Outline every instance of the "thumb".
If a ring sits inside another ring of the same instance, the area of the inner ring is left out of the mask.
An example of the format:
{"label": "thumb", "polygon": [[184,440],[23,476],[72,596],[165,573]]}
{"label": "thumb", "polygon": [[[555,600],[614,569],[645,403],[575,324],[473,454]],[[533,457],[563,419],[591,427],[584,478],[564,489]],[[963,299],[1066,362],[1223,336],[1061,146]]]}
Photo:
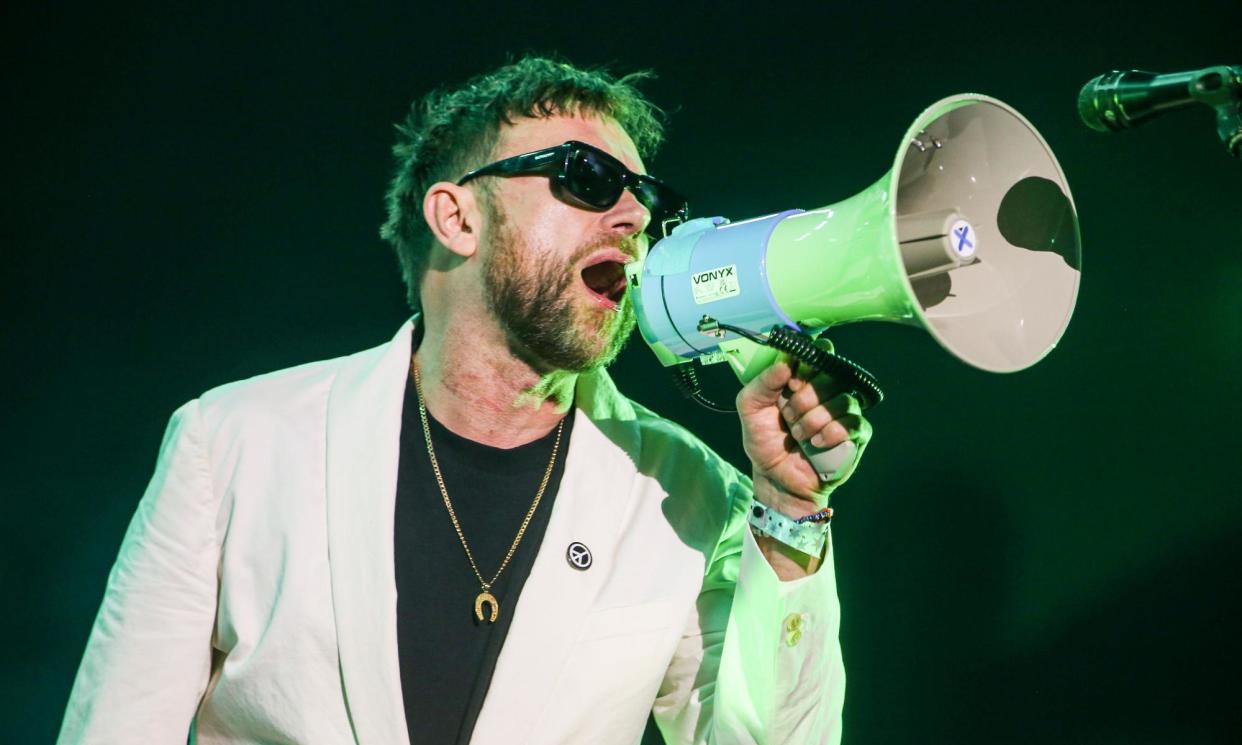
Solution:
{"label": "thumb", "polygon": [[750,414],[778,404],[784,393],[787,385],[793,376],[794,372],[788,354],[782,353],[775,362],[743,387],[737,397],[737,409],[742,414]]}

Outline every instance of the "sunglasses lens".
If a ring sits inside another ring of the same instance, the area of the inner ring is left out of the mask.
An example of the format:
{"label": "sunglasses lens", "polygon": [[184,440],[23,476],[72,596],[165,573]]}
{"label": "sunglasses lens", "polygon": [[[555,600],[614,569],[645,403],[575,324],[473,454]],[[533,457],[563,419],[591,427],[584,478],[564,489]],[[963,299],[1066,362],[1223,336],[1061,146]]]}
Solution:
{"label": "sunglasses lens", "polygon": [[571,194],[586,204],[599,209],[606,209],[615,204],[620,197],[623,187],[622,173],[615,166],[591,151],[579,150],[571,158],[565,176],[565,186]]}
{"label": "sunglasses lens", "polygon": [[602,210],[612,208],[620,198],[628,182],[635,197],[652,215],[646,232],[655,239],[663,238],[663,222],[675,218],[687,219],[688,208],[685,198],[662,183],[648,176],[630,175],[624,165],[601,152],[582,146],[571,155],[560,183],[572,197],[589,207]]}

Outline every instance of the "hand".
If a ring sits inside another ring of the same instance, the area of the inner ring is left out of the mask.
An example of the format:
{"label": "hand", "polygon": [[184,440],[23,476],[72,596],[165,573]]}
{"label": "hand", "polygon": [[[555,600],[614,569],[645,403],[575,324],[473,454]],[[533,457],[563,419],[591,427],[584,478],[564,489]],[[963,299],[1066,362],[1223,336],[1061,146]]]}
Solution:
{"label": "hand", "polygon": [[[795,359],[783,354],[770,367],[743,387],[736,400],[742,425],[743,447],[752,462],[756,499],[793,518],[814,512],[826,505],[829,493],[849,477],[871,435],[871,425],[862,416],[858,401],[841,390],[829,377],[800,364],[794,370]],[[858,448],[854,461],[831,483],[823,483],[800,446],[805,441],[818,448],[829,449],[851,439]]]}

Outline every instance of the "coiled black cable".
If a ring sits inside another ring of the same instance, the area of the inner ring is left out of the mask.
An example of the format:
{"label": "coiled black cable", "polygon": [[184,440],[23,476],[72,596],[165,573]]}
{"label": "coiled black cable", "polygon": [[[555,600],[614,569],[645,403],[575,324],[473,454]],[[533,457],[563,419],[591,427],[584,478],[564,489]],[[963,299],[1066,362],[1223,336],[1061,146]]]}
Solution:
{"label": "coiled black cable", "polygon": [[[819,372],[827,375],[847,388],[846,392],[855,396],[863,410],[871,408],[883,402],[884,394],[875,377],[861,366],[847,358],[817,346],[814,339],[806,334],[784,326],[776,326],[764,337],[744,329],[712,321],[713,326],[739,335],[757,343],[771,347],[790,354]],[[673,366],[674,383],[685,396],[714,411],[730,413],[736,409],[721,406],[702,394],[696,366],[697,362]]]}
{"label": "coiled black cable", "polygon": [[847,391],[857,398],[862,409],[868,409],[882,402],[884,395],[875,377],[861,366],[845,357],[816,346],[814,339],[805,334],[783,326],[776,326],[769,333],[766,340],[768,345],[790,354],[814,368],[817,372],[825,374],[852,390]]}
{"label": "coiled black cable", "polygon": [[734,413],[736,409],[723,406],[716,403],[702,394],[700,381],[697,372],[698,361],[693,361],[687,364],[675,365],[672,369],[674,383],[684,396],[713,411],[724,413]]}

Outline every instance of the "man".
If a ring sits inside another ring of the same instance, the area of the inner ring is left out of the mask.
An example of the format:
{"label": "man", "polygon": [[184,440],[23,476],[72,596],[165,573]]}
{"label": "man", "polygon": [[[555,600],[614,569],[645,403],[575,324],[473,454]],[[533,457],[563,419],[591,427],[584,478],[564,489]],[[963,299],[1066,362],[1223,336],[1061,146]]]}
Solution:
{"label": "man", "polygon": [[348,357],[307,365],[214,389],[174,413],[155,473],[121,549],[65,715],[61,742],[182,742],[188,730],[198,742],[634,743],[651,711],[668,742],[836,742],[844,682],[837,639],[838,610],[823,508],[832,485],[820,483],[795,441],[829,447],[849,439],[864,446],[870,432],[852,400],[778,362],[738,394],[743,441],[753,465],[753,484],[683,430],[622,397],[604,371],[635,324],[619,267],[646,252],[648,224],[682,212],[676,192],[642,173],[661,132],[652,108],[623,80],[538,58],[523,60],[427,100],[403,128],[384,235],[396,247],[416,315],[389,344]]}

